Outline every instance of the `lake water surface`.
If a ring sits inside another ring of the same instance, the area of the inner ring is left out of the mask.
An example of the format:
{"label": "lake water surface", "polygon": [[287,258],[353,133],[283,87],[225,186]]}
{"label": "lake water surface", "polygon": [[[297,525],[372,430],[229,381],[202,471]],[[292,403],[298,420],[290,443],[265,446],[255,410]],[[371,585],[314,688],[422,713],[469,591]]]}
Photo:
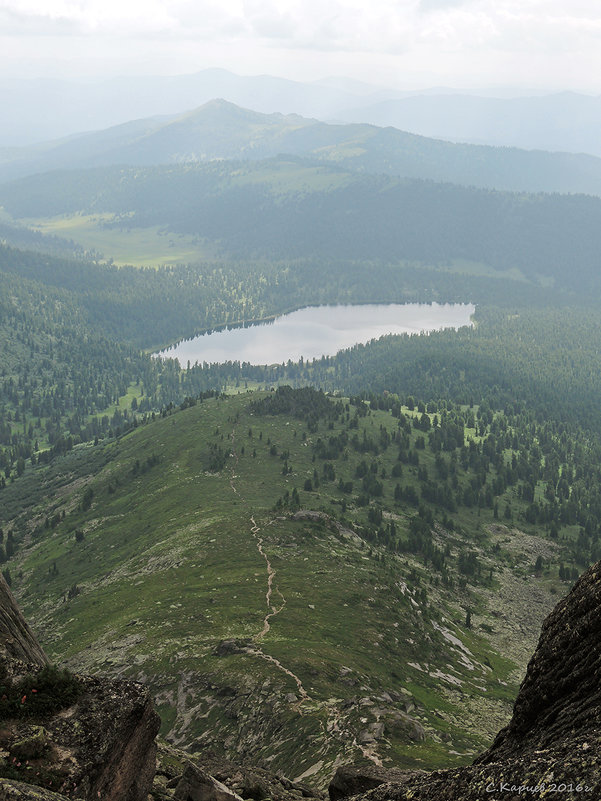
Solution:
{"label": "lake water surface", "polygon": [[177,358],[183,367],[190,363],[219,363],[236,360],[257,365],[272,364],[299,360],[302,356],[305,360],[333,355],[341,350],[387,334],[422,333],[471,325],[470,318],[476,308],[471,304],[434,304],[369,304],[309,307],[281,316],[270,322],[222,330],[202,335],[180,343],[158,354],[163,357]]}

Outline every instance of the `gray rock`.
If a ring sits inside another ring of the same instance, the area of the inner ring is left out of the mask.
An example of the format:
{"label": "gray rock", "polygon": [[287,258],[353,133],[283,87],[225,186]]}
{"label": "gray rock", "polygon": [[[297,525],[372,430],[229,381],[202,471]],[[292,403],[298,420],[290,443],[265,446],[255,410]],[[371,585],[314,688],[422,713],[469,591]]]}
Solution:
{"label": "gray rock", "polygon": [[373,765],[346,765],[338,768],[328,788],[329,798],[333,801],[362,793],[394,780],[405,774],[401,770],[380,768]]}
{"label": "gray rock", "polygon": [[37,641],[31,629],[25,620],[4,578],[0,574],[0,657],[17,659],[27,663],[36,664],[41,667],[49,662]]}
{"label": "gray rock", "polygon": [[12,743],[9,748],[10,755],[20,760],[26,760],[40,758],[48,748],[48,734],[42,726],[34,726],[30,731],[24,732],[24,736],[20,739]]}
{"label": "gray rock", "polygon": [[214,654],[220,657],[222,657],[234,654],[244,653],[250,644],[249,641],[240,639],[227,639],[220,642],[214,650]]}
{"label": "gray rock", "polygon": [[425,731],[422,725],[412,717],[401,712],[396,712],[393,717],[386,722],[386,730],[389,734],[393,734],[397,736],[404,736],[412,742],[423,742],[425,739]]}
{"label": "gray rock", "polygon": [[176,787],[173,797],[174,801],[242,801],[241,797],[229,789],[204,771],[190,763],[188,763]]}
{"label": "gray rock", "polygon": [[67,797],[61,794],[56,793],[37,786],[34,786],[17,781],[12,780],[0,779],[0,801],[67,801]]}

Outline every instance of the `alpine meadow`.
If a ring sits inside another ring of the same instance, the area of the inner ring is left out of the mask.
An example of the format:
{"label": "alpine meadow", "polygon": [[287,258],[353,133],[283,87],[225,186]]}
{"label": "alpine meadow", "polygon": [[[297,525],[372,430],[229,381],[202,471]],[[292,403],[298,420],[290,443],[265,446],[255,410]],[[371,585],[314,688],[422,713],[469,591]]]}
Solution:
{"label": "alpine meadow", "polygon": [[[597,141],[600,98],[567,92],[403,91],[350,78],[300,81],[206,69],[194,74],[43,80],[0,83],[0,101],[8,113],[0,156],[0,798],[15,801],[299,801],[303,798],[366,801],[510,801],[524,796],[601,799],[601,154]],[[432,21],[472,15],[470,2],[415,4]],[[261,348],[276,341],[285,357],[273,359]],[[209,356],[234,332],[224,357]],[[59,30],[73,10],[52,19]]]}

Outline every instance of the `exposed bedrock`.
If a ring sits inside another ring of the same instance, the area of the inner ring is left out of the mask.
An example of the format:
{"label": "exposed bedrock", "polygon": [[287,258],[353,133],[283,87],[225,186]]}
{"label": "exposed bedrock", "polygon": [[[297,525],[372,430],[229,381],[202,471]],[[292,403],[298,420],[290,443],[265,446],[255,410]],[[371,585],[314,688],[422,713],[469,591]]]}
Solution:
{"label": "exposed bedrock", "polygon": [[0,727],[0,787],[0,800],[33,799],[44,801],[62,797],[108,801],[146,801],[156,770],[156,736],[160,722],[147,689],[141,684],[95,677],[73,676],[56,670],[48,677],[42,670],[47,664],[46,658],[20,611],[4,580],[0,577],[0,693],[3,712]]}
{"label": "exposed bedrock", "polygon": [[[332,782],[330,793],[333,800],[345,795],[368,801],[403,800],[424,801],[511,801],[518,798],[556,796],[601,800],[601,561],[582,575],[566,598],[562,600],[544,622],[538,645],[529,665],[514,706],[513,716],[508,726],[501,730],[490,748],[467,767],[429,773],[412,772],[375,775],[373,769],[341,768]],[[377,780],[379,787],[369,790]]]}

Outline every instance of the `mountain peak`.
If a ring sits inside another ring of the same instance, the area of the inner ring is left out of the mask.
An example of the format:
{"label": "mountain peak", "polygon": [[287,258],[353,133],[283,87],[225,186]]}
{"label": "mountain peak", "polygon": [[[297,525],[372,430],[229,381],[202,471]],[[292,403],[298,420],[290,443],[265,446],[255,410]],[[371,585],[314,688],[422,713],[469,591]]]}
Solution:
{"label": "mountain peak", "polygon": [[179,119],[189,119],[193,117],[206,117],[212,115],[218,116],[238,122],[251,122],[265,124],[278,124],[285,120],[290,120],[308,122],[304,117],[295,114],[285,115],[278,112],[268,114],[243,107],[222,98],[215,98],[188,112],[182,115]]}

